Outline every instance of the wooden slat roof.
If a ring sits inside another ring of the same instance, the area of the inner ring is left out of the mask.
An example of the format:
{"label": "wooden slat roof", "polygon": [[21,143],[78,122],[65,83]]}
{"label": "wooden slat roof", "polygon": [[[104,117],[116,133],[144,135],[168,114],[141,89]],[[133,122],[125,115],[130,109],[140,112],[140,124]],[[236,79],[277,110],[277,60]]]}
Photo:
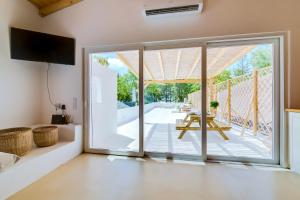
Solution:
{"label": "wooden slat roof", "polygon": [[[153,82],[157,82],[161,83],[166,82],[195,82],[201,79],[201,48],[184,48],[182,49],[169,49],[161,50],[145,51],[144,56],[144,80],[149,83]],[[231,46],[225,47],[209,48],[207,54],[207,75],[209,79],[221,73],[225,69],[234,63],[246,54],[256,47],[256,45],[246,46]],[[118,56],[123,63],[134,73],[137,75],[139,63],[138,55],[136,52],[128,51],[126,52],[118,52]]]}

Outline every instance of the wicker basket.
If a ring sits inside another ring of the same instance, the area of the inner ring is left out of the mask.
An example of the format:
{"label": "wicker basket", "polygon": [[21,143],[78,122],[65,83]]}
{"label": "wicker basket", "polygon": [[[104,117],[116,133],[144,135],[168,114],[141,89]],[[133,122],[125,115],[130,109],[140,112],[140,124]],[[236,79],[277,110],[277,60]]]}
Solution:
{"label": "wicker basket", "polygon": [[35,144],[39,147],[45,147],[55,145],[58,141],[58,128],[55,126],[47,126],[43,127],[39,127],[34,129],[33,132],[33,137]]}
{"label": "wicker basket", "polygon": [[21,127],[19,128],[13,128],[0,130],[0,152],[3,152],[15,154],[19,156],[22,156],[29,152],[32,148],[32,129],[30,128]]}

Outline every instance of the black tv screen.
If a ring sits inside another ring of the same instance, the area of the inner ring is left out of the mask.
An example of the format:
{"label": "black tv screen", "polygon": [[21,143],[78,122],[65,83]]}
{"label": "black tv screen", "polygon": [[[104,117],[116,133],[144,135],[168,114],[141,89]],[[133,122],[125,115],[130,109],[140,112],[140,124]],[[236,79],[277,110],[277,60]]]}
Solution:
{"label": "black tv screen", "polygon": [[60,64],[71,65],[75,65],[75,39],[66,37],[59,36],[37,32],[16,28],[10,28],[10,42],[11,58],[14,59],[34,61],[53,63]]}

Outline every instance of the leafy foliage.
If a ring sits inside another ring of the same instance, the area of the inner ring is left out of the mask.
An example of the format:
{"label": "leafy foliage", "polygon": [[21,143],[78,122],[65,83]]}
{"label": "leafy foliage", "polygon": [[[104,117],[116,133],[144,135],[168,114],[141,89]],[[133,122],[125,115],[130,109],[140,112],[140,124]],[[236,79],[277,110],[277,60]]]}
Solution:
{"label": "leafy foliage", "polygon": [[151,84],[145,89],[144,93],[145,99],[144,99],[146,103],[149,102],[158,102],[160,101],[162,97],[161,94],[161,86],[160,88],[158,84]]}
{"label": "leafy foliage", "polygon": [[173,84],[165,84],[163,85],[159,85],[160,88],[161,86],[161,100],[166,102],[170,102],[175,100],[175,88],[171,86],[173,86]]}
{"label": "leafy foliage", "polygon": [[183,102],[186,97],[187,99],[188,94],[192,93],[196,91],[200,90],[200,88],[199,84],[182,83],[177,83],[172,87],[175,87],[175,99],[176,97],[175,101],[179,102]]}
{"label": "leafy foliage", "polygon": [[97,56],[98,61],[101,65],[108,66],[109,66],[109,63],[107,59],[103,57],[99,56],[98,58]]}
{"label": "leafy foliage", "polygon": [[268,49],[264,48],[262,49],[260,49],[254,52],[252,61],[252,65],[257,68],[261,68],[268,67],[272,65],[272,51]]}
{"label": "leafy foliage", "polygon": [[239,76],[251,73],[252,69],[255,68],[261,68],[268,67],[272,65],[272,51],[269,45],[265,47],[261,47],[250,54],[248,54],[242,57],[235,65],[232,69],[226,69],[221,73],[215,77],[216,79],[216,84],[220,83],[233,78]]}
{"label": "leafy foliage", "polygon": [[223,82],[232,78],[232,75],[230,70],[227,69],[223,71],[223,72],[216,76],[216,84]]}
{"label": "leafy foliage", "polygon": [[239,76],[247,74],[252,70],[250,68],[251,62],[248,55],[246,55],[244,56],[237,62],[236,66],[233,71],[234,76]]}
{"label": "leafy foliage", "polygon": [[217,101],[211,101],[210,103],[210,107],[212,108],[216,108],[215,109],[219,106],[219,102]]}
{"label": "leafy foliage", "polygon": [[183,83],[176,83],[174,84],[150,84],[145,90],[144,95],[145,93],[145,103],[158,102],[158,101],[173,102],[183,102],[185,98],[187,98],[190,93],[200,90],[200,88],[199,84]]}
{"label": "leafy foliage", "polygon": [[127,102],[131,102],[133,98],[132,95],[134,93],[132,92],[137,90],[137,78],[133,73],[129,72],[122,76],[119,75],[117,81],[117,93],[118,101]]}

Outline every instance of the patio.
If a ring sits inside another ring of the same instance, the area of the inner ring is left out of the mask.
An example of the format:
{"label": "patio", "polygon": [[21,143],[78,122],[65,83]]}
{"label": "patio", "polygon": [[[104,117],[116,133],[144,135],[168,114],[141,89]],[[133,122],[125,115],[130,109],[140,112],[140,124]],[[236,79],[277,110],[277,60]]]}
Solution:
{"label": "patio", "polygon": [[[176,119],[183,119],[187,113],[178,113],[176,107],[164,106],[154,108],[145,114],[145,121],[144,142],[146,152],[167,153],[198,156],[201,155],[201,131],[188,131],[182,139],[177,139],[180,132],[175,130],[175,123]],[[268,145],[269,137],[262,135],[253,136],[250,132],[245,132],[245,134],[241,136],[241,132],[238,127],[234,127],[229,131],[225,131],[225,133],[230,139],[226,141],[215,131],[208,131],[208,155],[231,156],[259,158],[264,158],[266,159],[271,158],[271,150]],[[114,150],[121,150],[138,151],[138,132],[137,128],[138,124],[138,119],[135,119],[118,127],[118,134],[130,139],[131,140],[121,142],[112,137],[107,139],[105,143],[109,144],[110,148],[115,147],[117,148]]]}

